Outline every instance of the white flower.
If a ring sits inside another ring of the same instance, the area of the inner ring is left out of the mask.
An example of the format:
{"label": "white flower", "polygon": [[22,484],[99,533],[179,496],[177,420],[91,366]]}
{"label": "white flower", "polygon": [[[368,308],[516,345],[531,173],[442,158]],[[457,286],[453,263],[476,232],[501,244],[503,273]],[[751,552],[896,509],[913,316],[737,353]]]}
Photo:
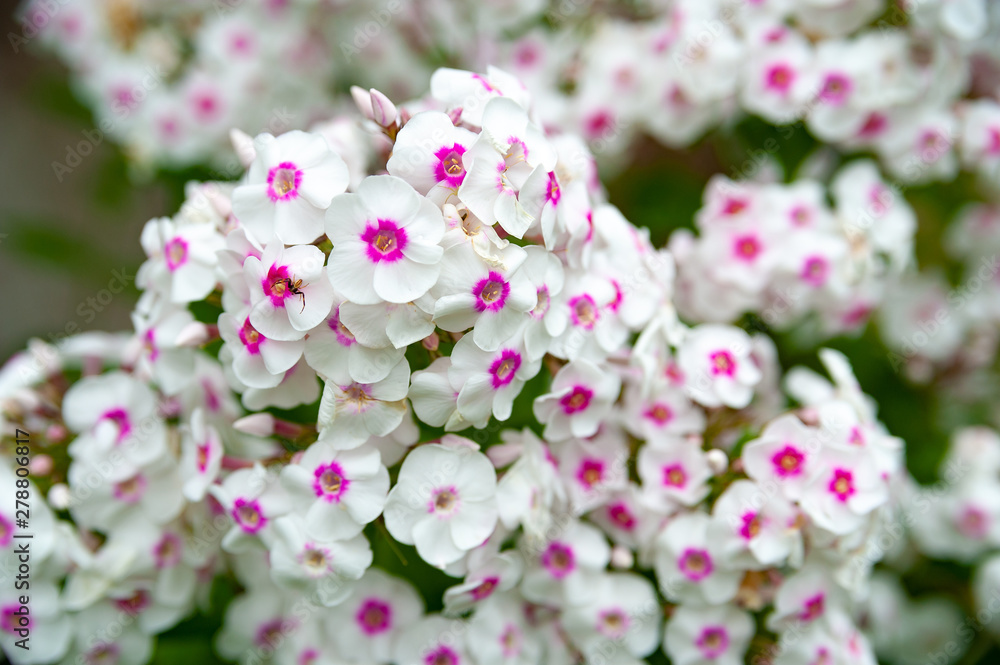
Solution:
{"label": "white flower", "polygon": [[372,553],[367,540],[359,534],[347,539],[336,539],[316,538],[299,515],[292,514],[277,519],[274,524],[274,541],[270,548],[271,575],[278,584],[290,589],[316,593],[321,603],[328,607],[341,603],[353,590],[352,582],[360,578],[372,562]]}
{"label": "white flower", "polygon": [[762,377],[750,356],[752,349],[751,340],[746,333],[736,327],[713,325],[702,325],[693,329],[678,349],[678,363],[685,378],[684,391],[695,401],[704,406],[714,407],[725,405],[734,408],[742,408],[748,405],[753,395],[753,387]]}
{"label": "white flower", "polygon": [[566,364],[555,375],[549,392],[535,399],[533,410],[536,418],[546,426],[542,436],[551,441],[558,441],[572,436],[583,438],[594,435],[607,418],[621,390],[621,379],[609,365],[600,366],[584,359],[577,359]]}
{"label": "white flower", "polygon": [[448,371],[449,382],[458,390],[457,409],[464,419],[479,428],[485,427],[491,414],[499,420],[505,420],[510,417],[514,400],[521,390],[525,382],[536,375],[540,368],[540,359],[533,361],[527,357],[522,341],[516,336],[491,353],[476,346],[472,336],[466,335],[456,344],[451,355],[452,364]]}
{"label": "white flower", "polygon": [[398,637],[393,662],[399,665],[474,665],[472,660],[461,636],[466,630],[464,622],[458,619],[449,620],[439,615],[427,615],[402,630]]}
{"label": "white flower", "polygon": [[622,649],[633,657],[642,658],[652,653],[658,644],[662,613],[653,587],[648,580],[638,575],[623,573],[601,575],[596,581],[594,593],[588,602],[568,608],[563,614],[562,623],[570,638],[591,663],[602,662],[604,654]]}
{"label": "white flower", "polygon": [[721,545],[710,538],[707,532],[711,521],[708,515],[697,512],[678,516],[671,520],[656,540],[655,569],[660,589],[669,600],[682,603],[707,604],[718,604],[727,602],[735,597],[742,577],[742,570],[724,568]]}
{"label": "white flower", "polygon": [[256,156],[248,172],[246,183],[239,186],[233,192],[233,212],[259,242],[265,243],[276,237],[286,244],[310,243],[324,233],[323,215],[334,196],[345,191],[349,178],[347,167],[343,160],[331,150],[327,142],[321,135],[292,131],[276,137],[266,133],[257,136],[254,142]]}
{"label": "white flower", "polygon": [[683,605],[678,607],[666,624],[664,643],[664,651],[676,665],[738,665],[743,663],[745,654],[755,630],[752,617],[747,613],[730,605],[703,607]]}
{"label": "white flower", "polygon": [[390,176],[373,176],[364,180],[353,194],[344,194],[335,198],[326,213],[326,233],[334,246],[328,260],[328,276],[336,290],[355,304],[369,305],[381,302],[402,303],[413,301],[426,293],[437,282],[443,250],[438,244],[446,231],[441,211],[428,200],[421,197],[403,180]]}
{"label": "white flower", "polygon": [[468,551],[482,544],[490,536],[497,522],[496,472],[486,456],[476,450],[431,444],[417,447],[404,458],[397,482],[390,492],[385,508],[385,523],[392,536],[402,543],[415,545],[421,558],[435,566],[442,567],[457,561]]}
{"label": "white flower", "polygon": [[323,274],[324,255],[317,247],[306,245],[284,248],[279,241],[273,241],[266,246],[260,260],[250,255],[244,263],[244,275],[249,289],[251,304],[249,319],[254,328],[267,338],[282,341],[291,341],[302,339],[308,331],[320,324],[329,313],[334,300],[333,288]]}
{"label": "white flower", "polygon": [[610,561],[610,547],[601,531],[588,523],[566,518],[564,522],[548,530],[555,535],[547,542],[537,543],[527,540],[525,546],[530,555],[521,588],[525,597],[533,602],[565,607],[577,605],[591,599],[595,592],[595,584]]}
{"label": "white flower", "polygon": [[385,167],[389,174],[404,179],[420,193],[426,195],[435,190],[443,190],[442,194],[447,194],[447,190],[456,191],[463,181],[466,173],[463,156],[477,138],[476,134],[466,129],[454,126],[447,115],[438,111],[426,111],[416,114],[408,120],[396,136],[392,154]]}
{"label": "white flower", "polygon": [[405,399],[409,382],[410,372],[408,361],[403,356],[382,380],[371,383],[362,383],[352,380],[347,372],[327,377],[319,408],[318,421],[321,432],[336,440],[340,448],[352,448],[361,445],[371,436],[386,436],[399,426],[406,412]]}
{"label": "white flower", "polygon": [[209,490],[213,496],[229,514],[234,523],[222,540],[222,545],[225,550],[236,553],[244,551],[256,540],[273,532],[273,520],[289,511],[289,502],[286,492],[277,481],[277,475],[267,471],[259,462],[249,469],[242,469],[232,473],[224,479],[221,485],[213,485]]}
{"label": "white flower", "polygon": [[220,359],[228,364],[234,377],[241,386],[233,385],[238,390],[249,388],[263,389],[272,388],[280,384],[288,371],[294,367],[301,357],[304,347],[302,338],[290,341],[283,341],[272,339],[263,334],[252,324],[248,315],[237,317],[223,312],[219,318],[219,333],[225,344],[220,353]]}
{"label": "white flower", "polygon": [[806,426],[795,415],[787,414],[772,421],[765,427],[760,437],[747,443],[744,448],[742,458],[748,475],[759,483],[777,485],[785,497],[795,501],[802,497],[805,487],[819,469],[819,450],[824,439],[821,431]]}
{"label": "white flower", "polygon": [[323,540],[350,538],[360,533],[363,527],[381,514],[389,487],[388,471],[381,463],[379,451],[367,448],[344,451],[330,441],[321,439],[310,446],[296,461],[281,470],[281,482],[288,493],[292,510],[304,516],[304,524],[309,534]]}
{"label": "white flower", "polygon": [[349,376],[352,380],[362,383],[375,383],[385,378],[403,356],[405,349],[392,346],[387,339],[379,341],[381,346],[373,348],[358,339],[344,323],[341,317],[341,307],[345,304],[341,298],[335,298],[333,308],[325,322],[320,324],[310,332],[305,344],[305,357],[310,366],[323,376]]}
{"label": "white flower", "polygon": [[202,300],[216,287],[215,269],[218,261],[216,252],[224,248],[223,238],[211,224],[177,224],[168,218],[151,219],[142,230],[141,243],[149,259],[140,268],[136,275],[136,284],[142,288],[161,292],[169,298],[170,302],[178,304]]}
{"label": "white flower", "polygon": [[189,501],[196,502],[203,499],[209,486],[215,482],[220,470],[224,453],[222,441],[216,429],[205,422],[205,412],[200,407],[193,412],[182,439],[181,448],[180,472],[184,483],[183,490],[184,495]]}
{"label": "white flower", "polygon": [[389,575],[377,568],[370,568],[356,584],[350,597],[330,611],[329,628],[343,657],[359,662],[370,662],[386,665],[392,661],[392,650],[399,634],[423,615],[423,600],[409,582]]}
{"label": "white flower", "polygon": [[713,521],[709,528],[709,534],[714,541],[721,543],[726,565],[751,569],[760,569],[780,565],[791,557],[793,566],[801,561],[803,549],[799,512],[782,496],[767,491],[766,487],[748,480],[737,480],[730,485],[716,501],[712,509]]}
{"label": "white flower", "polygon": [[651,506],[663,512],[671,512],[679,504],[686,506],[695,506],[707,495],[709,488],[707,483],[712,474],[705,454],[698,442],[676,438],[652,441],[640,449],[637,464],[638,473],[642,481],[644,495]]}
{"label": "white flower", "polygon": [[518,270],[528,256],[523,249],[512,244],[497,252],[493,262],[487,263],[476,254],[470,244],[464,243],[452,247],[444,254],[440,278],[431,293],[436,299],[433,322],[446,331],[459,332],[474,328],[472,336],[478,346],[485,351],[493,351],[509,340],[527,318],[526,314],[536,306],[537,298],[535,290],[525,275]]}
{"label": "white flower", "polygon": [[519,200],[520,189],[535,171],[545,175],[555,168],[556,156],[541,130],[532,123],[523,107],[513,100],[501,97],[490,100],[483,111],[482,132],[474,144],[463,156],[466,174],[458,193],[460,199],[480,219],[488,224],[497,221],[506,232],[520,239],[535,221]]}

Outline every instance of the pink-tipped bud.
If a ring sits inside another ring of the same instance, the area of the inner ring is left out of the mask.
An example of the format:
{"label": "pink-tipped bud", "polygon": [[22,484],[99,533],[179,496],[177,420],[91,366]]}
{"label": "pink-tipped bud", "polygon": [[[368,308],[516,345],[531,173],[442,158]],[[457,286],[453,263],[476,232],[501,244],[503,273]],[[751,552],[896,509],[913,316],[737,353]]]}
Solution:
{"label": "pink-tipped bud", "polygon": [[371,94],[358,86],[351,86],[350,92],[356,105],[362,114],[369,120],[373,120],[373,108]]}
{"label": "pink-tipped bud", "polygon": [[272,435],[275,430],[275,419],[272,415],[265,413],[255,413],[236,420],[232,425],[235,430],[248,434],[264,437]]}
{"label": "pink-tipped bud", "polygon": [[388,97],[376,89],[370,89],[370,94],[372,113],[372,118],[380,127],[389,127],[396,122],[398,115],[396,107]]}
{"label": "pink-tipped bud", "polygon": [[458,125],[461,120],[461,118],[463,111],[462,107],[456,107],[449,110],[447,114],[453,125]]}
{"label": "pink-tipped bud", "polygon": [[51,456],[44,454],[38,454],[31,458],[28,468],[31,475],[38,476],[47,476],[52,470],[55,465]]}
{"label": "pink-tipped bud", "polygon": [[436,351],[439,347],[439,337],[436,332],[432,332],[432,333],[422,340],[422,346],[426,349],[430,351]]}
{"label": "pink-tipped bud", "polygon": [[188,324],[179,332],[176,341],[176,346],[187,347],[198,347],[210,341],[211,337],[210,331],[207,325],[203,323],[195,321]]}
{"label": "pink-tipped bud", "polygon": [[706,454],[706,460],[710,469],[714,475],[718,475],[724,473],[728,467],[729,463],[728,457],[725,452],[719,449],[711,449]]}
{"label": "pink-tipped bud", "polygon": [[519,459],[523,451],[523,444],[508,443],[510,444],[500,444],[491,446],[486,450],[486,454],[489,458],[496,468],[501,468],[513,463]]}
{"label": "pink-tipped bud", "polygon": [[51,424],[46,431],[46,438],[53,443],[60,443],[65,439],[68,433],[66,428],[62,425],[58,424]]}
{"label": "pink-tipped bud", "polygon": [[229,137],[234,150],[240,163],[244,168],[248,168],[256,157],[256,151],[254,145],[254,139],[248,134],[236,128],[230,130]]}

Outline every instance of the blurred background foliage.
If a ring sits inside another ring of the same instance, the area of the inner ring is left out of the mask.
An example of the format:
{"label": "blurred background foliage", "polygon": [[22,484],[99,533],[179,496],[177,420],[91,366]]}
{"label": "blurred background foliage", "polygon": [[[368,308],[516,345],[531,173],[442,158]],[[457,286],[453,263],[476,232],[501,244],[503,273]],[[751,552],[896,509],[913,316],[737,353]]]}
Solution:
{"label": "blurred background foliage", "polygon": [[[132,173],[120,148],[104,140],[76,168],[58,178],[52,167],[97,124],[89,110],[72,94],[65,70],[50,57],[0,48],[0,259],[5,288],[0,289],[0,304],[4,317],[0,332],[0,357],[6,358],[21,349],[30,336],[53,342],[73,331],[122,330],[131,327],[129,314],[139,294],[132,284],[106,304],[89,302],[111,281],[115,269],[132,277],[144,258],[139,242],[140,229],[149,218],[174,214],[183,200],[186,181],[211,179],[210,171],[197,169],[140,174]],[[757,150],[772,138],[780,147],[771,153],[788,181],[820,147],[801,125],[776,128],[749,117],[681,151],[666,149],[649,140],[635,146],[624,169],[604,178],[610,198],[635,225],[648,227],[655,245],[662,246],[675,228],[692,228],[705,183],[713,173],[739,174]],[[920,483],[934,483],[950,429],[957,424],[986,424],[996,417],[991,413],[946,413],[938,402],[939,387],[913,385],[895,370],[872,322],[861,336],[832,339],[826,345],[846,353],[864,390],[876,399],[881,419],[892,433],[906,440],[907,466]],[[940,241],[947,223],[964,203],[979,198],[971,182],[960,181],[912,188],[903,192],[918,215],[917,256],[921,266],[945,264]],[[210,639],[221,624],[225,603],[236,591],[235,582],[220,577],[211,591],[211,610],[186,621],[159,638],[154,663],[217,663]],[[412,548],[392,543],[379,522],[365,530],[373,547],[376,565],[416,582],[432,611],[441,608],[441,593],[455,581],[423,562]],[[968,586],[969,570],[958,565],[931,563],[905,577],[912,591],[943,591],[970,608],[969,598],[959,596]],[[802,344],[794,331],[770,331],[759,319],[743,321],[750,332],[766,332],[774,338],[783,368],[802,365],[821,370],[813,347]],[[545,389],[545,377],[540,374],[517,400],[512,420],[469,435],[482,444],[497,442],[500,429],[531,425],[531,400]],[[961,663],[1000,663],[1000,651],[981,635]],[[2,11],[4,35],[12,28],[11,11]],[[961,275],[945,265],[945,272],[955,285]],[[649,662],[666,663],[659,651]]]}

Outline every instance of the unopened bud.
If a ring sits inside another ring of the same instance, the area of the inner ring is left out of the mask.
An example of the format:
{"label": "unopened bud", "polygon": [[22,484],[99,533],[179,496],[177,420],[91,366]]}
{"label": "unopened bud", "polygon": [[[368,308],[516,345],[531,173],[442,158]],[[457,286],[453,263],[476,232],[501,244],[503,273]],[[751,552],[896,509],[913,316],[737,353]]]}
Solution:
{"label": "unopened bud", "polygon": [[396,107],[388,97],[376,89],[371,89],[370,94],[372,113],[372,118],[380,127],[388,127],[394,124],[398,116],[398,112]]}
{"label": "unopened bud", "polygon": [[706,460],[710,469],[714,475],[722,474],[728,467],[729,462],[728,457],[725,452],[719,449],[711,449],[706,454]]}
{"label": "unopened bud", "polygon": [[621,545],[615,545],[612,549],[610,562],[612,567],[619,569],[631,569],[634,564],[634,556],[631,550]]}
{"label": "unopened bud", "polygon": [[373,111],[371,94],[358,86],[351,86],[350,92],[356,105],[363,115],[369,120],[373,120]]}
{"label": "unopened bud", "polygon": [[246,416],[235,421],[232,426],[236,430],[248,434],[264,437],[271,436],[274,432],[275,419],[272,415],[265,413],[257,413]]}
{"label": "unopened bud", "polygon": [[236,128],[230,130],[229,138],[240,164],[247,169],[256,157],[256,151],[254,145],[254,139],[248,134]]}

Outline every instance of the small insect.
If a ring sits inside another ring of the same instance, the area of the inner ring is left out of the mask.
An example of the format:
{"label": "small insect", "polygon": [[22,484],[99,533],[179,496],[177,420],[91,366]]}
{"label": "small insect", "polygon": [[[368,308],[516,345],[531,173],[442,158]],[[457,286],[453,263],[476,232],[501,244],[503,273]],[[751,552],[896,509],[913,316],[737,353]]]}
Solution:
{"label": "small insect", "polygon": [[299,296],[301,303],[300,313],[304,311],[305,303],[305,293],[300,289],[303,284],[302,279],[298,279],[293,282],[289,278],[285,278],[284,281],[286,289],[291,293]]}

